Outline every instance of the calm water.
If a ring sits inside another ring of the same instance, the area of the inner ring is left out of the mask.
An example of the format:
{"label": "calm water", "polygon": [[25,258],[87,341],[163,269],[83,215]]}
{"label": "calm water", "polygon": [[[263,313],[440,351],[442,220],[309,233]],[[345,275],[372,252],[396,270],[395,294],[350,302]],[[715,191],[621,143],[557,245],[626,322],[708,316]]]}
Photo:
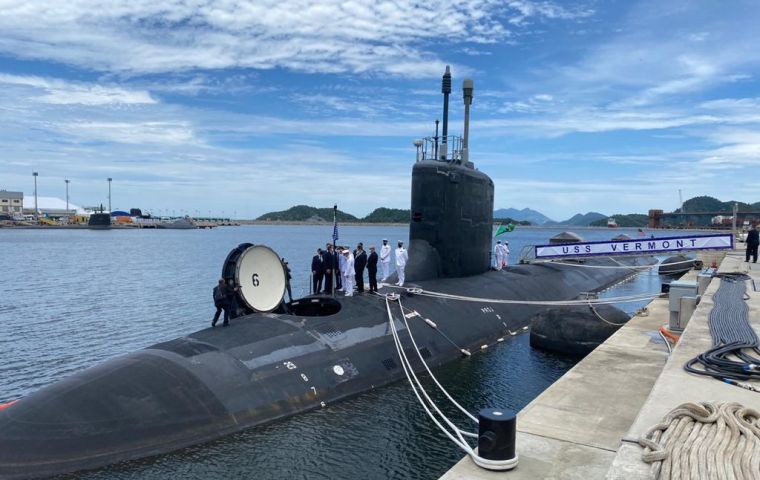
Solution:
{"label": "calm water", "polygon": [[[213,311],[211,292],[229,249],[243,242],[269,245],[291,263],[294,295],[307,294],[310,257],[331,238],[332,226],[243,226],[191,231],[171,230],[0,230],[0,352],[0,403],[22,397],[65,376],[111,358],[208,327]],[[269,479],[332,479],[437,478],[463,455],[430,424],[406,384],[401,382],[322,409],[253,429],[214,442],[158,457],[76,475],[81,479],[246,478]],[[488,405],[519,410],[575,364],[573,360],[532,350],[523,334],[467,360],[453,362],[437,371],[439,377],[461,403],[475,411]],[[345,226],[340,229],[340,244],[380,244],[381,238],[408,240],[408,227],[353,227]],[[524,244],[545,243],[558,229],[519,229],[500,238],[509,239],[512,263]],[[659,277],[646,272],[606,293],[610,295],[659,290]],[[586,240],[602,240],[630,230],[578,230]],[[620,306],[630,313],[643,304]]]}

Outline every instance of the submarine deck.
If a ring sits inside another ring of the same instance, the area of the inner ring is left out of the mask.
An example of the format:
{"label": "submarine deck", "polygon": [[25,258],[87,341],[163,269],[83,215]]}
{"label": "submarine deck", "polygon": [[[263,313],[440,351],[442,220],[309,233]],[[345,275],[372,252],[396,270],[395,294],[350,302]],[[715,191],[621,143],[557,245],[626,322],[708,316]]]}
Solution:
{"label": "submarine deck", "polygon": [[[757,394],[710,378],[690,374],[683,370],[684,362],[711,347],[711,339],[707,322],[713,305],[712,298],[721,283],[714,279],[705,292],[678,344],[670,357],[657,332],[660,326],[668,323],[669,311],[667,298],[656,299],[648,305],[649,316],[634,316],[629,322],[521,411],[518,416],[517,449],[519,464],[516,469],[506,472],[491,472],[478,467],[467,456],[444,474],[441,480],[548,479],[651,479],[649,465],[641,460],[642,450],[635,440],[673,408],[687,401],[735,401],[751,408],[760,409],[760,398]],[[760,265],[743,263],[744,251],[734,250],[720,262],[719,273],[742,272],[760,284]],[[748,304],[750,322],[757,332],[760,328],[760,294],[750,291]],[[700,256],[708,265],[717,254],[713,253]],[[691,271],[683,278],[693,280],[697,272]]]}

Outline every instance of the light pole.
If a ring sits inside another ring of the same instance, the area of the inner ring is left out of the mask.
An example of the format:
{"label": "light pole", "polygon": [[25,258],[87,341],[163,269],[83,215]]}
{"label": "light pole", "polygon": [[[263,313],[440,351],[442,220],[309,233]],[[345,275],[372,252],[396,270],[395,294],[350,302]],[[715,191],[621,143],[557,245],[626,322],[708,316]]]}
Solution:
{"label": "light pole", "polygon": [[112,210],[111,203],[111,186],[112,178],[110,177],[107,178],[108,184],[108,198],[109,210],[109,214]]}
{"label": "light pole", "polygon": [[38,220],[38,209],[37,188],[37,182],[38,172],[33,172],[34,182],[34,186],[35,206],[35,213],[34,211],[35,220]]}
{"label": "light pole", "polygon": [[67,218],[69,215],[69,186],[70,180],[66,179],[65,178],[66,190],[66,210]]}

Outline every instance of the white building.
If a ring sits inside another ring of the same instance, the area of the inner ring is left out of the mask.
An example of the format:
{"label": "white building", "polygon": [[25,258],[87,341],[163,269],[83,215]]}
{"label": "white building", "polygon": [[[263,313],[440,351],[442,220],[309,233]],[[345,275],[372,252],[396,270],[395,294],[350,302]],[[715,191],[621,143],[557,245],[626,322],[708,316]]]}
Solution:
{"label": "white building", "polygon": [[[37,202],[38,214],[53,217],[60,217],[78,214],[85,214],[84,209],[72,203],[68,203],[68,213],[66,209],[66,200],[55,197],[37,197]],[[28,213],[34,214],[35,202],[34,197],[25,197],[23,200],[24,211]]]}
{"label": "white building", "polygon": [[11,215],[9,216],[17,215],[21,215],[23,211],[23,192],[17,192],[2,190],[0,190],[0,214]]}

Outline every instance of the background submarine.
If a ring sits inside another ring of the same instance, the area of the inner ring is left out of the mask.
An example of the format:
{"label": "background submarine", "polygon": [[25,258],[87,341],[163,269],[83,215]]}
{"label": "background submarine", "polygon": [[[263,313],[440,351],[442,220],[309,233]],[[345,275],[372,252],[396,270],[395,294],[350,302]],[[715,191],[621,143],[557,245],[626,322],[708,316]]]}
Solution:
{"label": "background submarine", "polygon": [[[390,330],[384,297],[376,295],[361,295],[348,298],[313,296],[291,302],[288,314],[253,312],[234,321],[232,328],[207,329],[110,360],[50,385],[0,410],[0,478],[34,478],[94,468],[121,461],[161,454],[313,408],[404,378]],[[410,262],[407,268],[407,286],[471,297],[534,300],[575,299],[579,293],[603,289],[629,275],[628,271],[612,269],[582,269],[558,265],[520,265],[501,272],[489,271],[492,233],[493,181],[468,161],[466,136],[461,145],[447,136],[447,104],[451,83],[449,72],[444,77],[444,110],[443,137],[433,139],[413,167],[410,236]],[[417,317],[410,324],[422,356],[434,367],[462,356],[462,348],[474,352],[527,325],[543,307],[470,302],[421,296],[409,291],[384,287],[381,292],[400,293],[406,307],[437,323],[436,330]],[[223,277],[234,278],[250,245],[243,244],[231,252],[223,268]],[[398,320],[402,312],[393,311],[402,341],[409,338]],[[403,344],[412,353],[411,341]],[[620,259],[629,264],[637,259]]]}

